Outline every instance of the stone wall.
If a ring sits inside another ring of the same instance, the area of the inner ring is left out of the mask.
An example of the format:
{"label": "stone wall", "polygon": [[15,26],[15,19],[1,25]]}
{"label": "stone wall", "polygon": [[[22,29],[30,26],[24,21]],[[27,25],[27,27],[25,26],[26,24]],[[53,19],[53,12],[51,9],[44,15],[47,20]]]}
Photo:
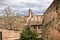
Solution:
{"label": "stone wall", "polygon": [[2,32],[2,40],[12,40],[19,39],[20,38],[20,34],[19,31],[15,31],[11,30],[0,29],[0,32]]}
{"label": "stone wall", "polygon": [[60,4],[59,6],[60,2],[59,0],[54,0],[52,4],[50,6],[46,11],[44,14],[44,19],[43,17],[44,21],[43,19],[44,24],[43,27],[44,25],[43,32],[43,36],[44,40],[60,40],[60,32],[56,29],[58,29],[58,25],[60,24],[60,19],[59,21],[60,16],[59,18],[60,12]]}

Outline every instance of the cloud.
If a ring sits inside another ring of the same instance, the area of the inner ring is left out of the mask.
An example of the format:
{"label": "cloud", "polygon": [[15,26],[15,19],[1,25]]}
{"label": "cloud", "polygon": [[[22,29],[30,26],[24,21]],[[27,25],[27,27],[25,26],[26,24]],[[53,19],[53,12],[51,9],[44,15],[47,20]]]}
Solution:
{"label": "cloud", "polygon": [[0,9],[2,9],[7,6],[9,6],[15,10],[16,10],[16,12],[23,14],[29,13],[28,12],[29,8],[32,9],[35,14],[42,14],[49,6],[52,2],[54,0],[32,0],[34,1],[30,0],[0,0]]}

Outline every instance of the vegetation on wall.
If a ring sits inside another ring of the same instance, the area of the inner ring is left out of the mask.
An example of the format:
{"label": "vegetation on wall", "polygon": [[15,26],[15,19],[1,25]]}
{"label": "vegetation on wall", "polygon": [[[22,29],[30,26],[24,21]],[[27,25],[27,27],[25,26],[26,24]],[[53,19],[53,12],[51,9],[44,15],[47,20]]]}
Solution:
{"label": "vegetation on wall", "polygon": [[60,20],[60,14],[58,8],[59,8],[57,4],[56,6],[56,10],[57,14],[57,20]]}
{"label": "vegetation on wall", "polygon": [[48,25],[52,25],[50,24],[54,21],[52,20],[42,26],[47,27]]}
{"label": "vegetation on wall", "polygon": [[56,10],[58,10],[58,4],[56,7]]}
{"label": "vegetation on wall", "polygon": [[57,28],[57,29],[60,33],[60,23]]}

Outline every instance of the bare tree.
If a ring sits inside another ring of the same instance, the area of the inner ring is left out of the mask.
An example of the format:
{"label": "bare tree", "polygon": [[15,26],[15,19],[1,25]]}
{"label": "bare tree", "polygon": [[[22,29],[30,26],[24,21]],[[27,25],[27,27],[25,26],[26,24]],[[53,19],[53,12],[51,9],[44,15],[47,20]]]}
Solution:
{"label": "bare tree", "polygon": [[5,8],[3,11],[2,9],[2,13],[6,16],[5,17],[9,18],[7,17],[14,16],[14,12],[15,13],[10,7]]}
{"label": "bare tree", "polygon": [[20,30],[21,25],[24,25],[26,22],[26,20],[20,16],[19,17],[19,13],[16,14],[16,16],[15,16],[15,12],[9,7],[5,8],[4,10],[2,10],[3,15],[4,14],[3,22],[2,20],[1,25],[4,25],[2,27],[6,29],[15,30]]}
{"label": "bare tree", "polygon": [[16,19],[17,18],[13,17],[15,12],[9,7],[5,8],[4,10],[2,10],[3,15],[4,13],[4,20],[5,24],[3,24],[4,26],[4,28],[8,29],[12,29],[12,27],[14,23],[14,22]]}

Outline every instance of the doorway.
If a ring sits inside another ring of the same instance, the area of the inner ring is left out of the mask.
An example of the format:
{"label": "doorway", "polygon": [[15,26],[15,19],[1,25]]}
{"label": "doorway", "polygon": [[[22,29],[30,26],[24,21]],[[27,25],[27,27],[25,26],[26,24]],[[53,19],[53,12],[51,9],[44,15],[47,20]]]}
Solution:
{"label": "doorway", "polygon": [[2,32],[0,32],[0,40],[2,40]]}

